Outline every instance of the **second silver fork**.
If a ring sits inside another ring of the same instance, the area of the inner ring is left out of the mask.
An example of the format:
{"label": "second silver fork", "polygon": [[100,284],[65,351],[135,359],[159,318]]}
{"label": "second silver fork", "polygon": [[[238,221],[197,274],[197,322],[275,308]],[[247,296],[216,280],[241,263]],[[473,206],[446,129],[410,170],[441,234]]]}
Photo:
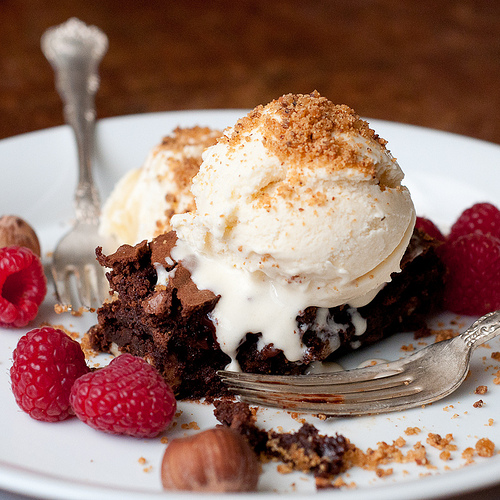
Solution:
{"label": "second silver fork", "polygon": [[98,66],[108,47],[108,41],[106,35],[96,27],[87,25],[76,18],[72,18],[64,24],[51,28],[44,33],[41,40],[42,50],[55,72],[57,89],[63,102],[65,120],[73,130],[77,144],[79,176],[74,198],[76,222],[73,228],[60,240],[53,254],[52,273],[55,284],[57,301],[62,306],[74,312],[98,307],[104,299],[108,289],[103,270],[96,260],[95,251],[96,246],[107,246],[106,250],[114,249],[114,242],[107,242],[98,232],[100,209],[99,195],[92,176],[92,162],[94,150],[95,108],[94,100],[99,85]]}

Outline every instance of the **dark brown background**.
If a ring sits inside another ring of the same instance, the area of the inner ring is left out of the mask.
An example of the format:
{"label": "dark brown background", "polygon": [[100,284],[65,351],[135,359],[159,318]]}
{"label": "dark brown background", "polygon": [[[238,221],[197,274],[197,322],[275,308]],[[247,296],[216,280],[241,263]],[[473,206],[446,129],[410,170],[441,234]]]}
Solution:
{"label": "dark brown background", "polygon": [[464,134],[500,143],[500,2],[495,0],[473,1],[354,0],[342,1],[245,0],[194,1],[126,0],[0,0],[0,138],[63,123],[60,100],[54,90],[53,72],[39,49],[40,37],[45,29],[75,16],[104,30],[109,36],[110,48],[100,67],[102,80],[97,99],[99,117],[167,110],[203,108],[250,108],[289,92],[309,92],[315,89],[335,102],[348,104],[363,116],[416,124]]}

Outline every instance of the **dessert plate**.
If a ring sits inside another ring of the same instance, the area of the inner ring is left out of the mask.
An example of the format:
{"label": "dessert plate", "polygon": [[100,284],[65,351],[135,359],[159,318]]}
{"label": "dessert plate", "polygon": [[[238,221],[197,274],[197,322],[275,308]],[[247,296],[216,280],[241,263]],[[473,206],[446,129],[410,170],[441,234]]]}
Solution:
{"label": "dessert plate", "polygon": [[[304,419],[327,434],[342,433],[361,449],[376,448],[381,441],[391,444],[401,436],[407,441],[401,449],[405,455],[419,441],[425,446],[429,463],[378,464],[385,474],[354,468],[342,476],[344,482],[356,487],[329,491],[316,491],[313,477],[300,473],[280,474],[275,463],[266,464],[259,484],[259,494],[243,494],[236,498],[277,499],[287,493],[299,499],[319,499],[334,494],[338,500],[369,498],[373,500],[438,498],[494,486],[500,481],[500,421],[500,386],[494,383],[500,363],[490,356],[500,350],[500,338],[474,352],[471,374],[457,391],[445,399],[427,407],[383,415],[322,420],[316,417],[262,409],[257,412],[262,427],[297,431]],[[63,499],[142,500],[199,498],[196,494],[165,493],[160,489],[159,466],[165,446],[161,439],[143,440],[108,435],[97,432],[75,419],[56,424],[37,423],[18,409],[10,390],[9,370],[13,348],[25,330],[0,329],[0,427],[2,431],[0,453],[0,498],[11,498],[17,494],[46,499]],[[373,128],[389,142],[388,146],[403,168],[419,214],[429,216],[446,230],[463,209],[478,201],[489,201],[500,205],[500,146],[447,133],[370,119]],[[76,181],[76,153],[70,129],[65,126],[0,140],[1,187],[0,214],[16,214],[30,222],[39,234],[45,259],[72,222],[72,195]],[[176,126],[206,125],[221,129],[245,114],[244,110],[219,110],[160,113],[103,120],[98,124],[96,148],[97,161],[96,178],[104,198],[125,171],[140,166],[151,148]],[[341,360],[342,367],[352,368],[372,358],[394,360],[433,341],[434,337],[415,340],[412,334],[402,334]],[[174,427],[163,434],[170,439],[214,426],[216,422],[209,404],[179,403],[180,412]],[[45,322],[65,327],[81,335],[96,320],[92,313],[79,317],[54,314],[54,290],[50,289],[33,327]],[[474,463],[467,466],[461,452],[482,438],[489,438],[498,445],[493,457],[474,457]],[[432,328],[457,330],[468,326],[474,318],[442,314],[430,320]],[[440,459],[441,451],[427,443],[429,433],[452,436],[457,451],[451,451],[449,460]],[[104,364],[110,358],[102,355],[92,360],[93,365]],[[485,395],[474,394],[479,384],[489,387]],[[418,435],[404,432],[419,427]],[[473,406],[480,398],[485,404]]]}

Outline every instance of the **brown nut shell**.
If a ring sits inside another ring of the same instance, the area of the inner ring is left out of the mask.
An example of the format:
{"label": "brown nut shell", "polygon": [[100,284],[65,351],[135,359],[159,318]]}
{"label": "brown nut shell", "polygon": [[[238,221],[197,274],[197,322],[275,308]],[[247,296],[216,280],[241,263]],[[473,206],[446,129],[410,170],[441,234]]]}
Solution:
{"label": "brown nut shell", "polygon": [[40,243],[36,234],[32,227],[20,217],[12,215],[5,215],[0,218],[0,248],[10,246],[18,246],[27,247],[40,257],[41,255]]}
{"label": "brown nut shell", "polygon": [[247,442],[241,435],[227,427],[215,427],[189,437],[174,439],[168,446],[164,454],[161,467],[161,477],[163,488],[167,490],[184,490],[206,492],[248,492],[256,490],[260,471],[260,466],[255,454]]}

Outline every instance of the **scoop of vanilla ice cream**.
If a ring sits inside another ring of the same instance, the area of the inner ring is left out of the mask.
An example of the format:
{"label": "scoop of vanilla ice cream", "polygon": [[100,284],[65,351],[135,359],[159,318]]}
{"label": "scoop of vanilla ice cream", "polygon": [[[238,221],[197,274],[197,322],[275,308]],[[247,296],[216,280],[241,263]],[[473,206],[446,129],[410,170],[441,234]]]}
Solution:
{"label": "scoop of vanilla ice cream", "polygon": [[192,177],[197,173],[202,160],[201,156],[204,149],[214,144],[221,132],[204,127],[194,127],[190,128],[177,128],[159,144],[151,150],[142,167],[130,171],[119,180],[103,207],[100,226],[100,234],[112,236],[120,243],[135,244],[145,239],[149,240],[162,233],[170,230],[170,217],[175,213],[183,213],[195,208],[194,199],[190,189]]}
{"label": "scoop of vanilla ice cream", "polygon": [[225,266],[246,272],[270,281],[280,287],[297,288],[308,306],[331,307],[347,303],[356,307],[368,303],[393,273],[400,270],[400,262],[410,239],[415,221],[415,211],[408,189],[401,184],[403,173],[381,139],[349,107],[335,105],[315,92],[309,95],[286,95],[264,107],[259,107],[226,131],[218,143],[205,151],[199,172],[193,179],[192,191],[196,200],[196,211],[172,217],[171,223],[180,240],[196,254]]}

